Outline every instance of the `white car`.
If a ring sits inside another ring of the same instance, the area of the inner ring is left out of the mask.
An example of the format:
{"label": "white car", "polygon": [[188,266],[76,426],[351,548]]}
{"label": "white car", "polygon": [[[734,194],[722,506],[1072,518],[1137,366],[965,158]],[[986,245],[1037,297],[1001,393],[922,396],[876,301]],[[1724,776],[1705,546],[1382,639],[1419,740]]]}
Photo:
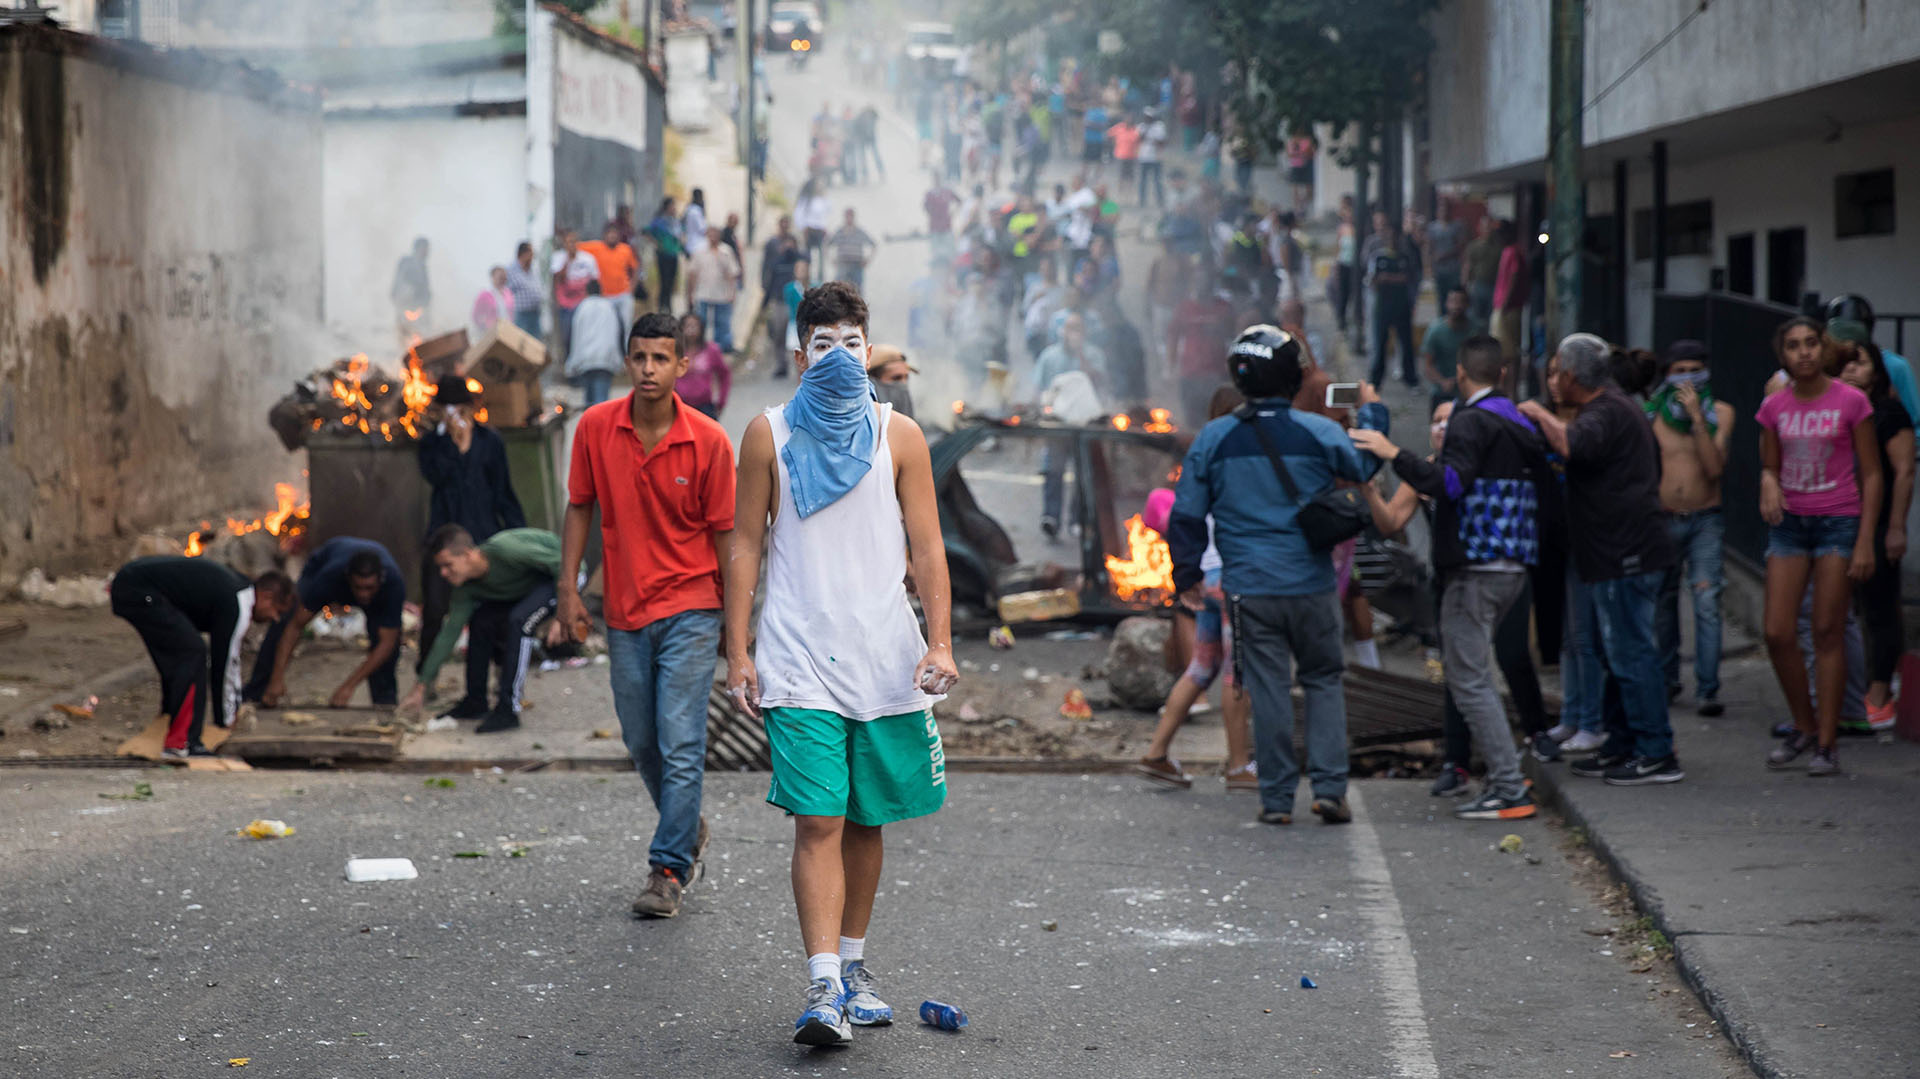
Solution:
{"label": "white car", "polygon": [[912,22],[907,24],[905,53],[910,60],[921,61],[930,58],[950,67],[960,55],[953,26],[949,23],[935,22]]}

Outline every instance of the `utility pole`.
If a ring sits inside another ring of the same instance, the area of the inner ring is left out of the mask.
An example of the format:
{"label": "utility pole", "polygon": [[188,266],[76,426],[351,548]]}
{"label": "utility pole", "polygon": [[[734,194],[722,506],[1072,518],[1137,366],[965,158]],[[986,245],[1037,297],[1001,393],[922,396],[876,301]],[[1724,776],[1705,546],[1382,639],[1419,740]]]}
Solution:
{"label": "utility pole", "polygon": [[751,245],[755,238],[755,196],[756,188],[755,169],[757,89],[753,61],[757,39],[755,12],[755,0],[738,0],[734,38],[738,68],[737,84],[741,89],[737,131],[740,160],[746,165],[745,206],[744,216],[747,242]]}
{"label": "utility pole", "polygon": [[1584,124],[1582,105],[1584,65],[1584,0],[1552,0],[1550,44],[1548,162],[1546,186],[1549,226],[1546,321],[1549,350],[1565,335],[1582,330],[1582,243],[1586,214],[1581,158]]}

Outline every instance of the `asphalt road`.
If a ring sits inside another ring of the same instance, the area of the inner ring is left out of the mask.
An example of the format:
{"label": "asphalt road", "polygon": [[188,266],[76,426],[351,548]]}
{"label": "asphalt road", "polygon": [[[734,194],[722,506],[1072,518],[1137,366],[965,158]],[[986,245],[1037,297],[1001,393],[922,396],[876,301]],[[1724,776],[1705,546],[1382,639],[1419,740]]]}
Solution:
{"label": "asphalt road", "polygon": [[[1353,827],[1254,825],[1252,799],[1207,786],[1182,796],[1149,792],[1125,777],[954,776],[946,811],[894,829],[868,958],[903,1018],[924,998],[946,999],[971,1013],[972,1027],[955,1036],[910,1023],[859,1032],[850,1050],[807,1050],[789,1043],[805,977],[787,882],[790,826],[763,802],[764,776],[710,776],[711,872],[674,922],[636,922],[626,908],[641,882],[653,814],[633,776],[458,777],[452,790],[403,775],[276,773],[226,776],[10,770],[0,775],[8,819],[0,838],[0,981],[6,986],[0,1073],[193,1076],[243,1056],[256,1076],[759,1075],[1350,1076],[1735,1075],[1718,1037],[1660,971],[1635,976],[1590,930],[1612,924],[1539,820],[1514,825],[1541,864],[1492,849],[1504,829],[1437,819],[1420,783],[1360,783]],[[409,856],[422,874],[411,882],[347,884],[342,869],[351,856]],[[233,834],[252,817],[284,818],[297,834],[263,842]],[[138,780],[153,783],[150,801],[106,800]],[[532,843],[523,857],[508,857],[507,841]]]}

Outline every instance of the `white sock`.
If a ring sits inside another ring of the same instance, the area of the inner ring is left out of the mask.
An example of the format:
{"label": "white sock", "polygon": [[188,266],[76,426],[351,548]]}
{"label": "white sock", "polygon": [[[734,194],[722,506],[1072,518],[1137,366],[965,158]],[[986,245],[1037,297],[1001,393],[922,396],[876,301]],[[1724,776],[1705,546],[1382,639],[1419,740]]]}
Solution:
{"label": "white sock", "polygon": [[811,954],[807,961],[809,981],[816,981],[823,978],[831,980],[837,986],[842,984],[840,961],[840,956],[831,952]]}
{"label": "white sock", "polygon": [[839,939],[839,958],[843,966],[849,963],[863,960],[866,937],[850,938],[842,935]]}
{"label": "white sock", "polygon": [[1376,644],[1373,639],[1354,641],[1354,647],[1357,660],[1361,666],[1376,670],[1382,668]]}

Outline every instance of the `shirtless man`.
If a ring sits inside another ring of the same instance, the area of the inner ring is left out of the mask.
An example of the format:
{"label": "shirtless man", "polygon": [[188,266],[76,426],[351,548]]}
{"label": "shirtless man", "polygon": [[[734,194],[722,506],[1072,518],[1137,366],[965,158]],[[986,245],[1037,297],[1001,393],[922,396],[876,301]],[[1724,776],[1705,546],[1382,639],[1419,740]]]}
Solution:
{"label": "shirtless man", "polygon": [[1678,604],[1683,568],[1692,593],[1695,633],[1695,690],[1698,715],[1719,716],[1725,708],[1718,699],[1721,632],[1722,552],[1725,528],[1721,510],[1721,481],[1736,417],[1732,405],[1713,399],[1709,381],[1707,348],[1698,341],[1676,341],[1665,355],[1661,383],[1653,389],[1646,406],[1662,456],[1660,496],[1663,509],[1670,513],[1670,533],[1681,560],[1666,572],[1656,610],[1656,625],[1670,701],[1681,693]]}

